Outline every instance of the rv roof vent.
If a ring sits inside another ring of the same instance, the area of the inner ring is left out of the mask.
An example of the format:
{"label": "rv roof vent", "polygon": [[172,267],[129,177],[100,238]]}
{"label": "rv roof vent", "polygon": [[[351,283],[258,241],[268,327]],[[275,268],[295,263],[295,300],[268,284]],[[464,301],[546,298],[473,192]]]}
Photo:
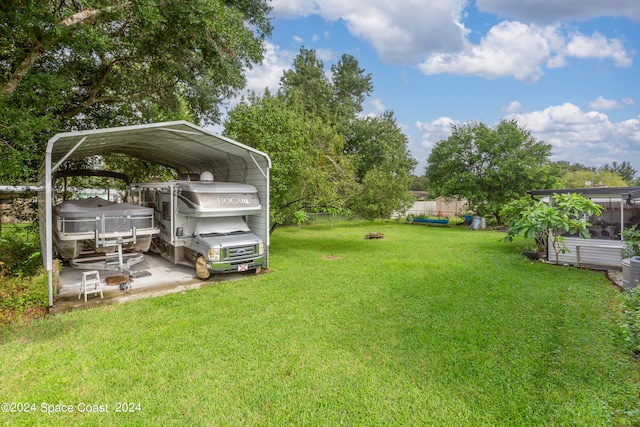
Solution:
{"label": "rv roof vent", "polygon": [[200,181],[207,181],[211,182],[214,181],[214,178],[212,173],[208,171],[204,171],[206,172],[202,172],[200,176]]}

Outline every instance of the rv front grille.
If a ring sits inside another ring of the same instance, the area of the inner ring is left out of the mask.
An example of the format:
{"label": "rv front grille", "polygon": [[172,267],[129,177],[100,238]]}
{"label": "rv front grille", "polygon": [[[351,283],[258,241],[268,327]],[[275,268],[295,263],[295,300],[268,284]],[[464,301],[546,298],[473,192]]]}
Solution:
{"label": "rv front grille", "polygon": [[242,259],[248,257],[254,256],[254,245],[246,245],[248,246],[243,246],[228,248],[225,251],[225,259],[229,260]]}

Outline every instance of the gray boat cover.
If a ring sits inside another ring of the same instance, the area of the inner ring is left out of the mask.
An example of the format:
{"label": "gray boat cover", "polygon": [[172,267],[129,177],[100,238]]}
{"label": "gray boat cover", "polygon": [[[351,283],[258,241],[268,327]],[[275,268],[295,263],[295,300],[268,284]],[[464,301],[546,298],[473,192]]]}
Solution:
{"label": "gray boat cover", "polygon": [[97,197],[86,199],[65,201],[53,208],[55,214],[64,221],[60,222],[56,221],[56,227],[61,226],[61,232],[68,233],[84,233],[97,230],[101,232],[122,232],[129,231],[134,227],[140,229],[153,227],[153,208],[144,207],[132,204],[111,202]]}

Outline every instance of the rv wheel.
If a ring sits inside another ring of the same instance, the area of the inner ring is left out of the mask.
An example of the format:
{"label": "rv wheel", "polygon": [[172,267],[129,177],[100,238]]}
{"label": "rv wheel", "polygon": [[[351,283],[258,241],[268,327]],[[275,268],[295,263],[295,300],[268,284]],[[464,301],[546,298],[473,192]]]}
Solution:
{"label": "rv wheel", "polygon": [[201,255],[197,257],[195,269],[196,267],[196,274],[199,279],[204,280],[208,280],[211,275],[211,274],[209,270],[206,265],[206,261],[204,257]]}

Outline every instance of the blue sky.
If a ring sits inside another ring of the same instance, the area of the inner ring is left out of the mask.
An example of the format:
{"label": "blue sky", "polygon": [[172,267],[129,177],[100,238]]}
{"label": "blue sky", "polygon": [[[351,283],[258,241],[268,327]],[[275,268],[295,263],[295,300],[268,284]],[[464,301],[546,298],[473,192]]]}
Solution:
{"label": "blue sky", "polygon": [[327,69],[345,53],[354,56],[373,79],[374,91],[365,103],[363,114],[377,114],[391,109],[410,142],[409,149],[418,162],[415,173],[422,176],[431,147],[450,135],[450,124],[480,121],[492,126],[504,118],[516,120],[537,138],[551,144],[554,152],[552,159],[598,167],[606,163],[628,161],[640,172],[640,67],[637,56],[640,51],[640,0],[402,0],[272,0],[274,33],[267,43],[264,63],[247,72],[248,89],[260,92],[266,87],[277,90],[283,70],[290,67],[301,46],[315,50]]}

